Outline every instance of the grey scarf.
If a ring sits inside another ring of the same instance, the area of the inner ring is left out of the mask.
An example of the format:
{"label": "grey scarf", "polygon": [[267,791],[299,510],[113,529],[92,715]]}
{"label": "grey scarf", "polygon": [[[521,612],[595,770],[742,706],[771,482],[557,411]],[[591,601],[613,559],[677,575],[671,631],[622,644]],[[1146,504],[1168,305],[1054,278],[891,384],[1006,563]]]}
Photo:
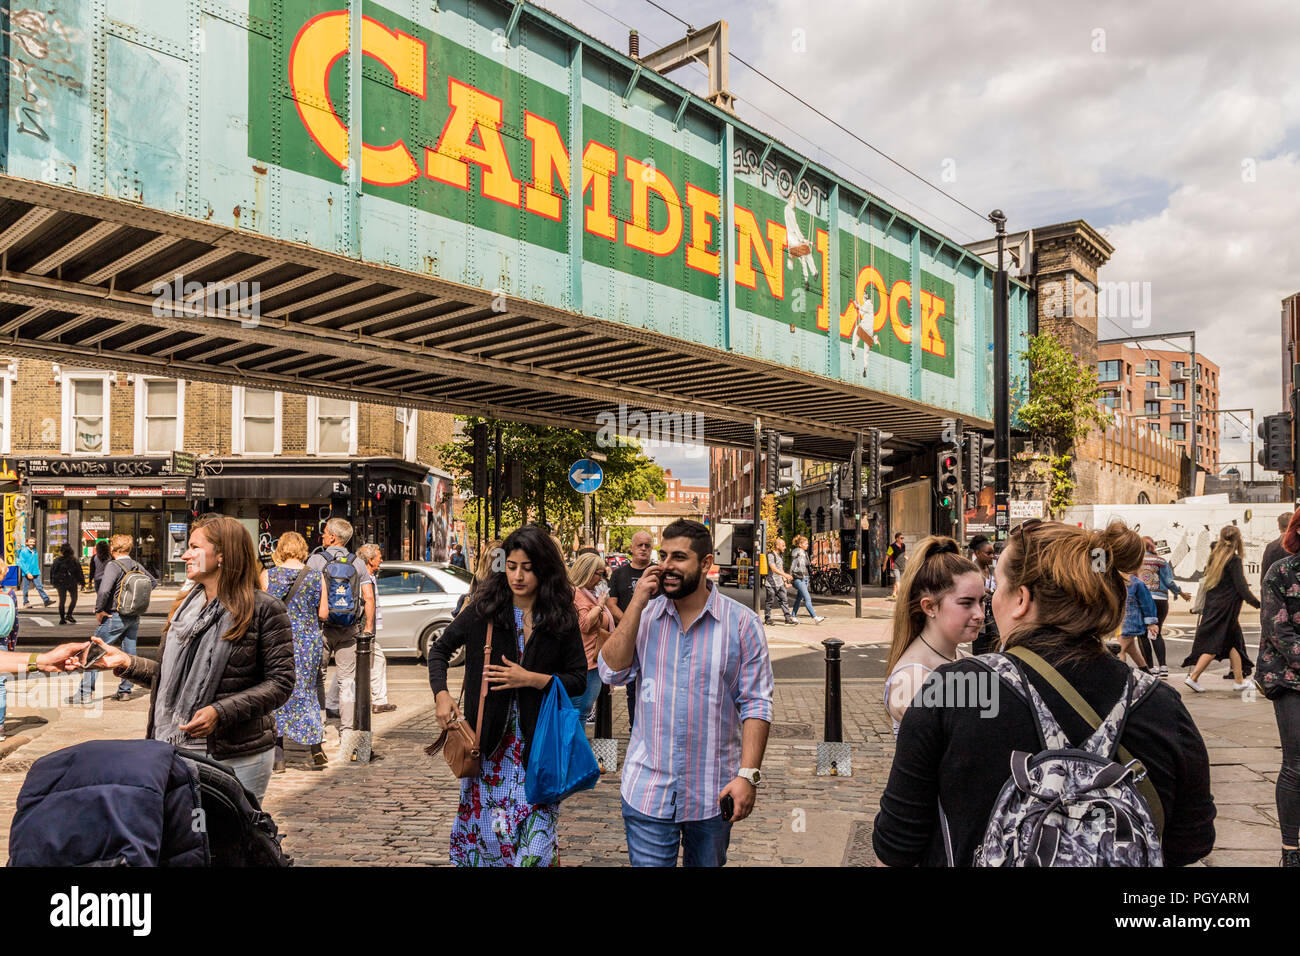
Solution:
{"label": "grey scarf", "polygon": [[160,667],[154,718],[154,738],[182,747],[207,751],[206,740],[192,738],[178,728],[183,724],[189,723],[196,711],[214,700],[217,686],[229,659],[233,642],[221,639],[233,624],[229,611],[215,598],[202,605],[203,588],[197,585],[186,600],[177,610],[168,629]]}

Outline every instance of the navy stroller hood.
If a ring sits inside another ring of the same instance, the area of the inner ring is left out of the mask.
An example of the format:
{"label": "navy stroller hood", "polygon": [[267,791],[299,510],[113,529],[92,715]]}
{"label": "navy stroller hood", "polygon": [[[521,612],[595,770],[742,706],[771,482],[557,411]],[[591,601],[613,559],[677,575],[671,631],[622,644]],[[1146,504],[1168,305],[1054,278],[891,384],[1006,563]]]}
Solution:
{"label": "navy stroller hood", "polygon": [[171,744],[156,740],[107,740],[86,742],[48,754],[33,763],[19,794],[9,838],[9,866],[203,866],[209,863],[208,839],[201,821],[199,781],[193,764],[182,757]]}

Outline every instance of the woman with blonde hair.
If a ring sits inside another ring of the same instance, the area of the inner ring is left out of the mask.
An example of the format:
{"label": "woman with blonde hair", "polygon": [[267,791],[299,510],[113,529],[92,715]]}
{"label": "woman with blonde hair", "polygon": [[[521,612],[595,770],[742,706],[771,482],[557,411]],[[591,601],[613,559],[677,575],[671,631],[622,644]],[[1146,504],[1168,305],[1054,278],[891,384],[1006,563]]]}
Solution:
{"label": "woman with blonde hair", "polygon": [[274,762],[275,710],[289,700],[295,684],[292,626],[283,604],[259,587],[259,560],[249,532],[234,518],[213,514],[194,523],[183,559],[191,588],[177,596],[164,626],[156,660],[130,654],[94,638],[106,653],[92,665],[152,688],[146,736],[206,754],[227,765],[245,787],[261,801],[267,789]]}
{"label": "woman with blonde hair", "polygon": [[1238,620],[1243,602],[1259,609],[1260,601],[1253,596],[1244,576],[1242,560],[1244,548],[1241,530],[1230,524],[1222,528],[1210,556],[1203,579],[1200,583],[1204,596],[1203,610],[1190,653],[1183,662],[1183,666],[1194,668],[1184,681],[1193,691],[1200,693],[1205,691],[1198,679],[1213,660],[1229,660],[1234,680],[1233,691],[1247,690],[1245,678],[1250,676],[1253,666],[1245,647],[1244,637]]}
{"label": "woman with blonde hair", "polygon": [[1214,809],[1206,747],[1179,694],[1167,684],[1131,668],[1108,652],[1104,643],[1120,623],[1126,596],[1125,576],[1139,568],[1144,550],[1139,536],[1117,521],[1101,531],[1034,519],[1014,528],[997,564],[993,608],[1005,651],[943,665],[935,677],[984,692],[955,693],[939,707],[912,705],[903,719],[892,767],[872,833],[876,857],[888,866],[997,864],[984,853],[991,816],[1010,775],[1014,753],[1037,755],[1045,749],[1044,735],[1064,738],[1067,746],[1076,749],[1095,735],[1093,716],[1120,712],[1115,753],[1140,762],[1146,773],[1141,793],[1148,794],[1164,865],[1183,867],[1207,855],[1214,845]]}
{"label": "woman with blonde hair", "polygon": [[590,719],[602,686],[597,665],[597,656],[601,648],[611,635],[615,625],[612,612],[604,605],[595,590],[608,573],[604,559],[597,552],[579,554],[568,571],[568,579],[574,590],[574,602],[587,660],[587,680],[584,693],[571,699],[584,721]]}
{"label": "woman with blonde hair", "polygon": [[962,656],[958,644],[975,640],[984,624],[984,579],[974,563],[961,555],[956,542],[952,538],[931,536],[918,544],[901,580],[894,612],[893,639],[887,663],[888,676],[884,686],[885,704],[896,738],[903,716],[924,682],[935,669]]}
{"label": "woman with blonde hair", "polygon": [[274,713],[275,729],[275,753],[273,773],[284,772],[284,736],[310,748],[310,770],[322,770],[328,761],[323,749],[324,727],[316,683],[323,657],[323,637],[320,622],[329,615],[322,573],[305,565],[309,552],[305,539],[298,532],[288,531],[279,536],[273,554],[274,568],[261,570],[260,587],[284,603],[292,627],[295,681],[293,693],[287,702]]}

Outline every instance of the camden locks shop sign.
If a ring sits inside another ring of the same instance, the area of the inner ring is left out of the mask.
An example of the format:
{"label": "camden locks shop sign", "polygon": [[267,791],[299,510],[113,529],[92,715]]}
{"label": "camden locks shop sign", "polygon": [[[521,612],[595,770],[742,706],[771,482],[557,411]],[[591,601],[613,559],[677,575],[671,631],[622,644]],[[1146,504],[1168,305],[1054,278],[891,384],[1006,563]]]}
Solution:
{"label": "camden locks shop sign", "polygon": [[19,465],[22,472],[28,479],[121,479],[171,477],[193,477],[196,473],[195,457],[189,453],[176,452],[167,457],[99,458],[28,458]]}

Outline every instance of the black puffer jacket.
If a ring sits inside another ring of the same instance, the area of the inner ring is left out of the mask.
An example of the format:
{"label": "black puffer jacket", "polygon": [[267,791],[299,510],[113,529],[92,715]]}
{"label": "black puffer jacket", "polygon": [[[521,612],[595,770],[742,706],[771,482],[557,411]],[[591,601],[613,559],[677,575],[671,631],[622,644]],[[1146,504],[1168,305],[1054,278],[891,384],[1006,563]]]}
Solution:
{"label": "black puffer jacket", "polygon": [[[284,704],[292,694],[295,685],[294,652],[291,624],[286,609],[280,600],[260,589],[255,592],[254,610],[248,629],[235,643],[212,704],[219,716],[218,725],[208,739],[210,755],[218,760],[257,754],[274,746],[273,711]],[[159,662],[133,655],[130,666],[122,669],[119,676],[152,688],[158,676]],[[151,699],[146,737],[153,738],[155,695]],[[166,639],[164,635],[157,654],[161,661]]]}

